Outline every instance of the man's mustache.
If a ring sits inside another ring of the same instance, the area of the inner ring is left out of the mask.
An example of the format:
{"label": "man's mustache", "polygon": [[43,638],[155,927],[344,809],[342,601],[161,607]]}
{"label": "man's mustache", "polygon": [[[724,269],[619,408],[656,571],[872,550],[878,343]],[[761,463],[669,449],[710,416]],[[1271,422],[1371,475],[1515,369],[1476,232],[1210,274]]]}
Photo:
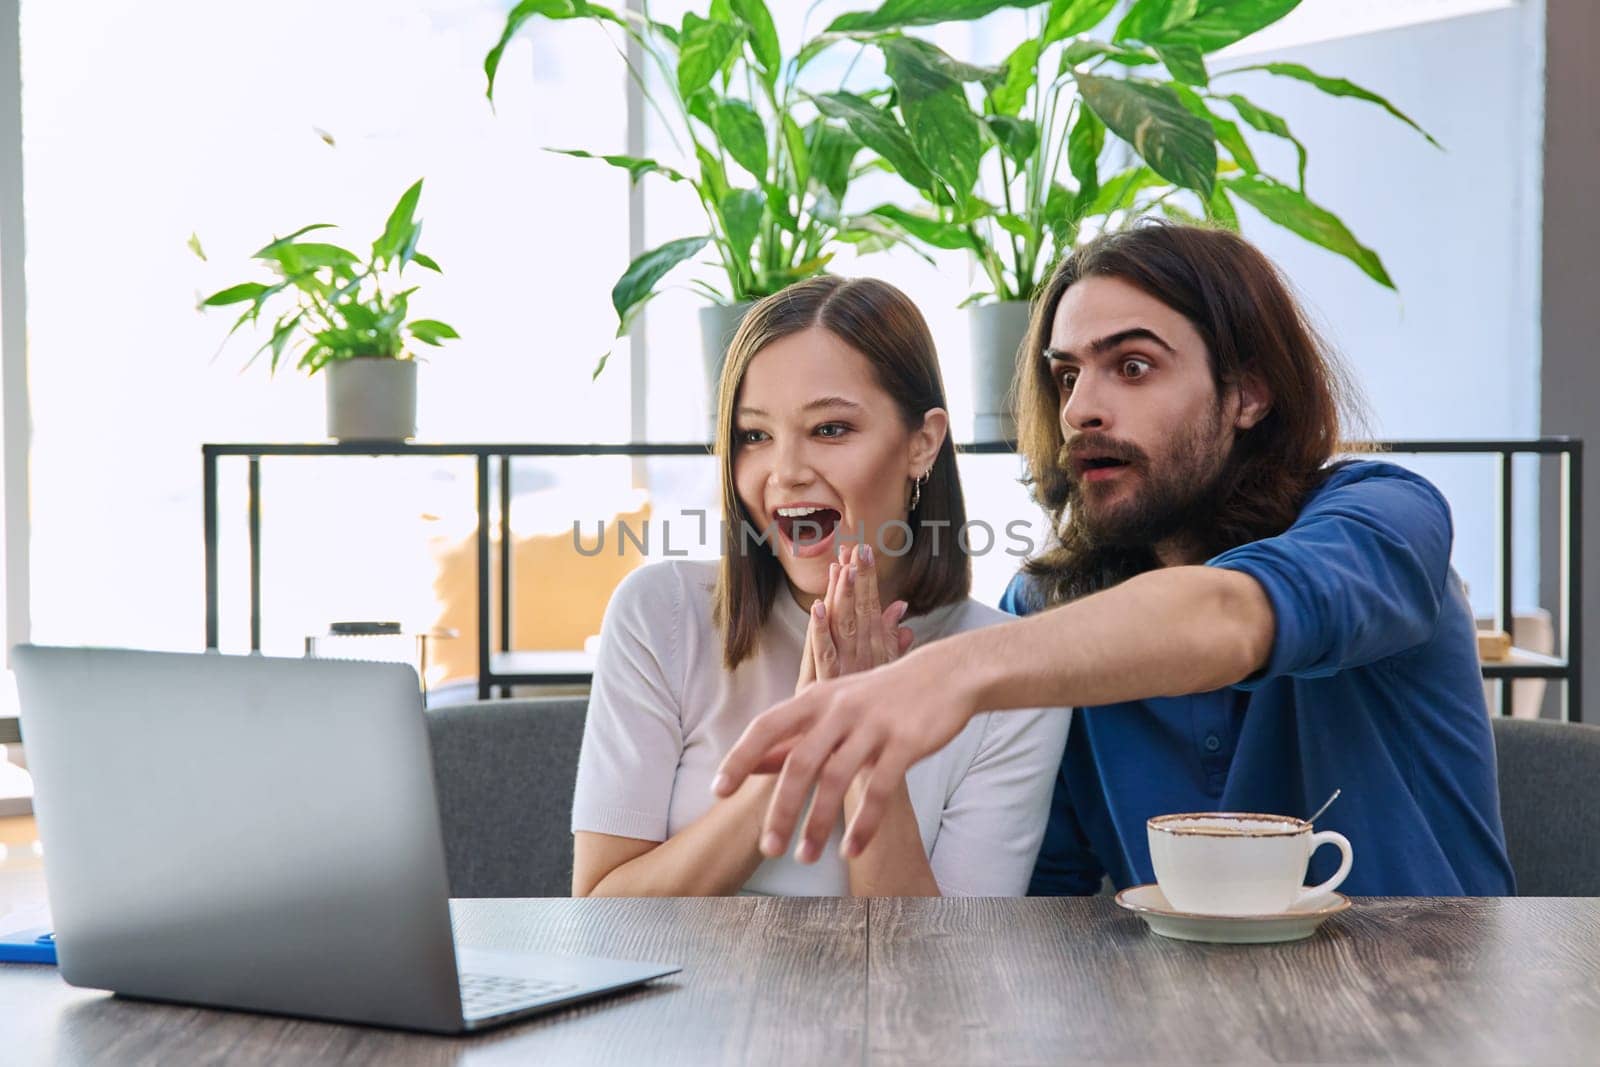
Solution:
{"label": "man's mustache", "polygon": [[1108,435],[1095,433],[1078,435],[1064,442],[1058,451],[1057,466],[1075,478],[1074,461],[1083,456],[1091,456],[1115,459],[1130,464],[1147,463],[1147,457],[1143,450],[1128,442],[1120,441]]}

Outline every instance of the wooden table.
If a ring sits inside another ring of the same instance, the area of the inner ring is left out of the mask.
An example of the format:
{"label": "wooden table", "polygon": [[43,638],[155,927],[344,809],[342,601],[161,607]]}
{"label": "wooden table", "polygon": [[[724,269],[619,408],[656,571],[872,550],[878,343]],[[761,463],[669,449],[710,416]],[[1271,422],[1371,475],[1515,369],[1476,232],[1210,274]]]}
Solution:
{"label": "wooden table", "polygon": [[1272,946],[1217,946],[1163,940],[1106,898],[999,900],[738,899],[461,901],[454,904],[458,934],[465,943],[676,960],[685,971],[651,987],[476,1037],[453,1039],[132,1001],[66,986],[51,968],[0,964],[0,1060],[8,1064],[188,1063],[192,1062],[470,1064],[1015,1064],[1097,1061],[1142,1062],[1387,1061],[1465,1064],[1592,1062],[1600,1048],[1600,899],[1362,899],[1307,942]]}

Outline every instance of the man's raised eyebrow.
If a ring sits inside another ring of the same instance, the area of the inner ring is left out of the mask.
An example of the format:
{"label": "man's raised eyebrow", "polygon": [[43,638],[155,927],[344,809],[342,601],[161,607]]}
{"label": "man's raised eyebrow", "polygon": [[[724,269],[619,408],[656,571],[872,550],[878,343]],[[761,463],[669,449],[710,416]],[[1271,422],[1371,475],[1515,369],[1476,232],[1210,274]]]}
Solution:
{"label": "man's raised eyebrow", "polygon": [[[1090,343],[1089,349],[1096,354],[1102,354],[1115,349],[1126,342],[1138,340],[1148,341],[1153,343],[1169,353],[1174,352],[1173,348],[1152,330],[1144,327],[1134,327],[1098,339]],[[1078,357],[1067,351],[1046,347],[1042,353],[1045,359],[1061,361],[1076,361]]]}

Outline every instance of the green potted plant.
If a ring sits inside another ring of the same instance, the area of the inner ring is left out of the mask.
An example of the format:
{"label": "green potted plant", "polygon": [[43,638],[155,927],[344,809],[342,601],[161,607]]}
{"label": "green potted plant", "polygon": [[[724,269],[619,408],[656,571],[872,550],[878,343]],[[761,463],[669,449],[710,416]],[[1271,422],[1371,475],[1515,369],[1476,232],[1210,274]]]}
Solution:
{"label": "green potted plant", "polygon": [[[1116,0],[1056,0],[1032,4],[977,0],[890,0],[875,12],[841,16],[827,30],[880,49],[896,93],[895,108],[877,116],[847,115],[851,128],[921,195],[915,210],[888,204],[870,213],[911,241],[930,248],[970,250],[982,270],[985,286],[970,297],[978,437],[1014,437],[1008,401],[1016,354],[1025,333],[1029,299],[1062,253],[1083,239],[1154,212],[1236,228],[1235,201],[1244,201],[1271,221],[1348,259],[1379,284],[1394,287],[1378,255],[1305,192],[1306,149],[1283,119],[1227,88],[1226,78],[1251,69],[1298,80],[1329,94],[1373,103],[1437,143],[1387,100],[1352,83],[1288,63],[1248,64],[1213,73],[1207,57],[1284,17],[1300,0],[1135,0],[1107,35],[1093,36],[1117,6]],[[1030,7],[1031,30],[998,68],[961,64],[931,45],[901,32],[908,27],[981,17],[1001,7]],[[1297,151],[1297,174],[1285,181],[1260,166],[1241,125],[1287,142]]]}
{"label": "green potted plant", "polygon": [[[459,336],[451,326],[433,319],[408,319],[410,298],[418,286],[401,287],[404,271],[412,264],[438,273],[436,261],[416,249],[422,223],[415,217],[423,183],[420,179],[403,193],[366,257],[324,240],[306,240],[306,235],[333,227],[325,222],[303,227],[262,247],[251,257],[271,272],[269,281],[246,281],[217,291],[201,300],[201,310],[246,304],[227,336],[247,325],[256,326],[266,312],[272,324],[270,335],[248,362],[270,351],[269,370],[275,372],[284,357],[295,358],[297,368],[313,374],[324,370],[327,383],[327,431],[339,441],[403,441],[415,435],[417,359],[409,346],[413,342],[436,346]],[[191,238],[192,251],[206,258],[197,238]]]}
{"label": "green potted plant", "polygon": [[[765,0],[713,0],[706,15],[687,12],[676,26],[657,21],[644,12],[616,10],[582,0],[525,0],[509,12],[502,35],[484,61],[491,101],[504,48],[531,19],[591,19],[637,42],[649,69],[660,78],[661,93],[652,92],[647,70],[628,68],[681,153],[692,162],[680,169],[656,159],[619,155],[596,156],[583,149],[556,150],[627,170],[633,183],[650,176],[691,187],[705,213],[706,228],[650,249],[631,262],[611,290],[620,338],[674,267],[710,249],[710,270],[697,271],[690,284],[712,302],[701,314],[707,378],[714,388],[728,340],[751,302],[826,269],[838,241],[879,248],[897,238],[876,219],[850,217],[841,208],[863,143],[849,124],[823,112],[797,82],[805,67],[835,39],[816,41],[786,58]],[[597,376],[607,361],[602,355],[594,369]]]}

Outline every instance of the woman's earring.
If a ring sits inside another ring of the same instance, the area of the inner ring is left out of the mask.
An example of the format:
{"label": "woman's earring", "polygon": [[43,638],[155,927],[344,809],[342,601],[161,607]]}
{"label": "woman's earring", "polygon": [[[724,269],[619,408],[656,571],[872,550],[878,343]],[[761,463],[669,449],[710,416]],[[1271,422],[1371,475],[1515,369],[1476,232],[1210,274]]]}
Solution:
{"label": "woman's earring", "polygon": [[920,476],[913,480],[913,487],[908,512],[914,512],[917,508],[920,502],[921,494],[923,485],[928,479],[931,472],[931,467],[924,471]]}

